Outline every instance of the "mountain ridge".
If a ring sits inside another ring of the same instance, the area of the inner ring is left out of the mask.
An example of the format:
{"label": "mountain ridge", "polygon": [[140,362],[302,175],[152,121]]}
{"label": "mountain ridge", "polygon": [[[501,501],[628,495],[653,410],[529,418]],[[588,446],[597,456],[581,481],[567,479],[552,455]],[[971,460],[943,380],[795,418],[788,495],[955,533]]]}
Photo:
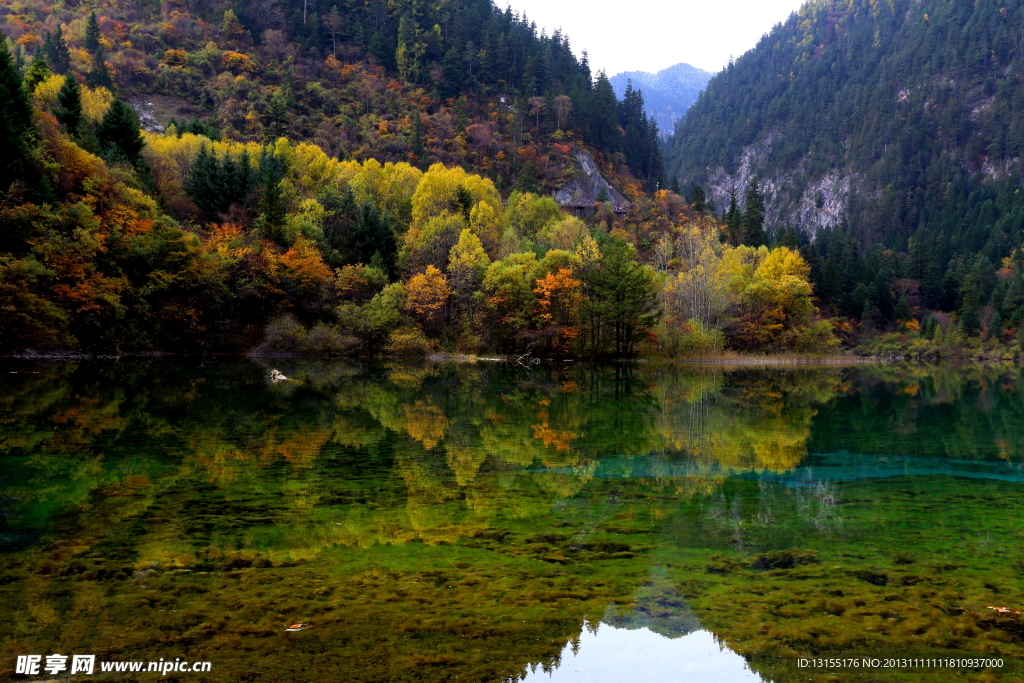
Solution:
{"label": "mountain ridge", "polygon": [[670,134],[676,123],[697,100],[699,94],[705,87],[714,74],[682,62],[654,73],[639,71],[628,71],[619,73],[609,78],[617,97],[620,101],[624,96],[628,80],[632,82],[633,88],[642,90],[648,115],[654,118],[662,134]]}
{"label": "mountain ridge", "polygon": [[709,82],[707,88],[677,128],[668,146],[668,173],[685,186],[702,183],[721,209],[734,186],[740,199],[755,178],[765,185],[769,229],[796,226],[811,232],[848,222],[863,246],[879,243],[903,251],[920,228],[932,238],[943,232],[953,243],[949,252],[977,252],[990,240],[1009,244],[1008,225],[993,227],[1000,217],[982,217],[976,210],[992,191],[1004,197],[1001,217],[1020,211],[1000,184],[1021,171],[1020,159],[1024,151],[1024,100],[1019,83],[1024,66],[1017,38],[1024,27],[1024,7],[1007,8],[992,0],[968,4],[945,0],[890,0],[881,4],[863,0],[826,0],[807,4]]}

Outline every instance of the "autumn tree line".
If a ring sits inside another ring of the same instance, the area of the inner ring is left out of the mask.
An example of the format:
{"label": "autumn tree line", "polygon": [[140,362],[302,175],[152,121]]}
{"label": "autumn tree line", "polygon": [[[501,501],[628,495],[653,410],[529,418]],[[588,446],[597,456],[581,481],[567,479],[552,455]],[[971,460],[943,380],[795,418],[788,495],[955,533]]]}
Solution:
{"label": "autumn tree line", "polygon": [[[515,191],[504,197],[490,178],[438,163],[424,171],[409,162],[340,160],[313,144],[240,142],[170,129],[160,134],[140,131],[134,111],[102,86],[70,85],[73,77],[46,73],[31,86],[6,48],[0,52],[3,143],[18,153],[4,159],[0,274],[4,311],[0,327],[5,349],[143,349],[375,354],[423,354],[435,351],[511,351],[533,346],[540,354],[601,357],[700,352],[731,347],[764,350],[826,350],[835,346],[827,322],[816,319],[806,264],[794,250],[723,245],[716,220],[700,214],[670,190],[638,195],[625,217],[602,204],[589,221],[564,213],[549,195]],[[68,88],[76,89],[82,117],[70,117]]]}

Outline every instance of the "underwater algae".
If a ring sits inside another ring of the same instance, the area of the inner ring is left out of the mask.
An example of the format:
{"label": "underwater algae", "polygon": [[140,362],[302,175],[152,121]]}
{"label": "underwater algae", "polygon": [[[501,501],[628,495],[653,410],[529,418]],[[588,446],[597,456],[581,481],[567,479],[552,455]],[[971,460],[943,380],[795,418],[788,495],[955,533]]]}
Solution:
{"label": "underwater algae", "polygon": [[[270,384],[265,367],[231,361],[189,365],[164,361],[112,367],[99,364],[39,367],[30,375],[3,378],[0,413],[5,551],[0,556],[0,599],[12,616],[0,625],[0,677],[13,678],[14,653],[88,651],[113,660],[183,657],[214,662],[204,680],[515,680],[534,666],[551,669],[584,630],[602,623],[676,636],[706,628],[769,680],[1020,680],[1021,629],[1016,619],[996,616],[987,607],[1023,605],[1020,484],[1007,480],[939,475],[848,477],[813,478],[819,452],[856,445],[857,459],[898,457],[905,430],[932,431],[944,420],[961,445],[930,439],[914,445],[916,458],[971,458],[1013,476],[1020,461],[1017,376],[1004,370],[962,374],[881,368],[682,370],[677,367],[553,369],[525,374],[463,366],[396,366],[373,368],[312,364],[282,368],[297,383]],[[958,670],[809,672],[795,667],[798,656],[890,655],[905,657],[1001,656],[1007,665],[999,672]],[[316,628],[286,635],[283,628],[299,621]]]}

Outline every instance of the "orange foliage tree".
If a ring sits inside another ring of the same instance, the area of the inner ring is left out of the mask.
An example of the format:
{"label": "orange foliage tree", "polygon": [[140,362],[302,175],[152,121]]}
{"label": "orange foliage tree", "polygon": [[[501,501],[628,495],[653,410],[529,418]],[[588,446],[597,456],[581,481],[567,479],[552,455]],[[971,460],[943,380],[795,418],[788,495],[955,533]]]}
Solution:
{"label": "orange foliage tree", "polygon": [[580,289],[581,282],[573,277],[571,269],[561,268],[536,281],[536,287],[533,291],[537,296],[537,314],[541,327],[539,335],[541,339],[545,340],[550,350],[556,353],[565,353],[579,336],[578,321],[582,297]]}
{"label": "orange foliage tree", "polygon": [[429,332],[440,332],[444,327],[449,300],[453,291],[444,274],[438,269],[431,265],[426,268],[425,272],[417,274],[410,278],[406,286],[407,297],[405,307],[420,323]]}

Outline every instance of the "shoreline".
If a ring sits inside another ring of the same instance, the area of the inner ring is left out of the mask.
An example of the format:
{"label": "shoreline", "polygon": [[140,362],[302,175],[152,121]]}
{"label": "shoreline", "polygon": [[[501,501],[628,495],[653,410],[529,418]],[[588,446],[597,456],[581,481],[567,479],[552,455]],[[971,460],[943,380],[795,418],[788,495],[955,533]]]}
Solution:
{"label": "shoreline", "polygon": [[173,357],[188,358],[247,358],[254,361],[278,359],[285,360],[332,361],[354,362],[381,361],[448,363],[497,363],[529,367],[537,364],[598,363],[675,364],[701,366],[808,366],[812,365],[851,366],[908,362],[933,365],[946,363],[959,364],[1020,364],[1023,358],[997,358],[974,356],[954,356],[937,358],[926,356],[837,354],[821,356],[788,354],[764,355],[723,354],[710,356],[671,358],[654,357],[589,359],[585,358],[549,358],[531,357],[521,361],[515,356],[483,355],[439,352],[421,356],[328,356],[282,353],[259,354],[251,353],[191,353],[160,351],[102,352],[62,351],[0,354],[0,359],[24,361],[82,361],[167,358]]}

